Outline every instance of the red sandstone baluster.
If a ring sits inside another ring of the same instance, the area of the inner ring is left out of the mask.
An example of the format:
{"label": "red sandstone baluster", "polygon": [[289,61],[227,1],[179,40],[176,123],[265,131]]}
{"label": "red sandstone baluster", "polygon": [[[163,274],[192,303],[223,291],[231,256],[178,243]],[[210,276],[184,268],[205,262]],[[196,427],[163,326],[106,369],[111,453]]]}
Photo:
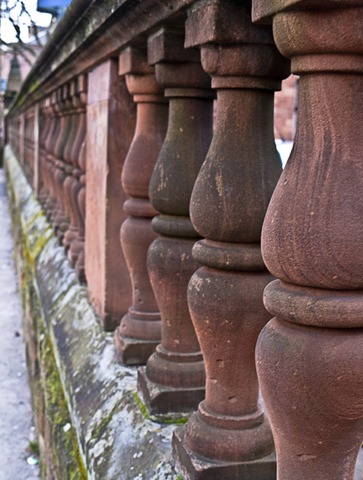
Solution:
{"label": "red sandstone baluster", "polygon": [[80,213],[79,219],[77,243],[72,241],[71,249],[71,253],[73,252],[72,248],[76,243],[77,247],[77,259],[74,266],[77,276],[81,282],[86,282],[85,267],[85,229],[86,207],[86,145],[85,140],[81,143],[81,147],[78,161],[81,173],[79,179],[81,186],[77,196],[78,209]]}
{"label": "red sandstone baluster", "polygon": [[56,230],[62,242],[64,234],[68,227],[69,221],[67,214],[67,191],[65,187],[66,180],[69,175],[69,171],[67,170],[68,162],[66,156],[68,149],[67,147],[71,139],[71,129],[72,125],[70,111],[71,113],[72,103],[70,96],[70,85],[66,83],[60,90],[60,101],[61,129],[55,149],[56,184],[58,203],[58,209],[56,219],[55,218]]}
{"label": "red sandstone baluster", "polygon": [[23,168],[24,168],[24,163],[25,158],[24,151],[24,135],[25,119],[25,115],[26,114],[23,113],[19,114],[19,145],[17,153],[18,153],[18,157],[19,161]]}
{"label": "red sandstone baluster", "polygon": [[51,97],[45,98],[44,112],[45,118],[45,122],[48,126],[46,134],[44,141],[44,147],[43,152],[41,157],[42,167],[42,173],[43,187],[41,197],[42,206],[48,214],[50,210],[48,206],[51,201],[51,195],[50,188],[51,184],[50,175],[50,165],[48,160],[50,153],[50,146],[52,139],[52,135],[54,128],[54,115],[51,102]]}
{"label": "red sandstone baluster", "polygon": [[51,127],[49,136],[47,140],[47,152],[46,159],[48,184],[47,189],[48,193],[48,197],[45,206],[46,211],[50,221],[52,220],[53,213],[56,208],[56,203],[54,181],[54,172],[53,163],[54,149],[59,133],[59,128],[60,124],[59,119],[57,103],[57,92],[54,92],[50,98],[49,113],[51,120],[52,127]]}
{"label": "red sandstone baluster", "polygon": [[148,193],[150,178],[165,135],[167,120],[167,104],[155,79],[153,67],[147,65],[145,52],[128,47],[120,55],[119,73],[126,76],[127,87],[137,105],[137,120],[135,134],[128,153],[122,172],[122,184],[125,191],[131,198],[124,203],[124,211],[131,216],[123,223],[121,230],[121,243],[130,275],[132,285],[133,301],[128,313],[123,317],[120,325],[116,331],[114,339],[119,358],[124,364],[144,364],[155,349],[160,340],[160,314],[149,279],[146,262],[148,248],[156,236],[151,227],[151,219],[156,213],[149,202]]}
{"label": "red sandstone baluster", "polygon": [[54,229],[58,231],[58,222],[60,219],[60,211],[61,211],[59,195],[59,183],[57,177],[61,175],[58,169],[57,162],[57,155],[64,127],[64,118],[62,114],[61,101],[61,89],[58,89],[54,94],[52,99],[53,103],[53,109],[55,116],[55,129],[54,136],[51,143],[50,148],[51,153],[49,158],[50,162],[51,184],[51,192],[54,201],[51,212],[50,219]]}
{"label": "red sandstone baluster", "polygon": [[38,198],[40,203],[43,204],[44,198],[44,169],[45,143],[48,133],[50,127],[50,123],[47,118],[46,107],[46,98],[39,102],[39,122],[40,126],[39,131],[39,183]]}
{"label": "red sandstone baluster", "polygon": [[40,102],[40,111],[39,115],[40,121],[40,136],[39,159],[39,189],[38,196],[39,202],[43,205],[45,198],[45,168],[46,146],[46,141],[51,125],[47,115],[47,97]]}
{"label": "red sandstone baluster", "polygon": [[24,114],[24,172],[29,183],[32,184],[34,172],[33,171],[33,161],[32,163],[34,145],[33,141],[34,123],[34,107],[27,110]]}
{"label": "red sandstone baluster", "polygon": [[190,318],[187,301],[187,287],[191,276],[200,265],[192,258],[192,248],[198,235],[192,226],[189,216],[189,206],[191,193],[201,165],[204,160],[212,137],[213,107],[214,94],[210,87],[210,77],[203,70],[200,63],[200,52],[194,49],[184,50],[184,32],[162,28],[148,38],[149,62],[155,64],[157,81],[165,90],[165,94],[169,99],[169,119],[167,135],[160,153],[150,184],[150,197],[153,205],[161,214],[153,220],[153,228],[161,235],[151,245],[148,255],[148,264],[151,280],[160,308],[162,320],[162,341],[148,361],[146,368],[139,370],[138,383],[150,412],[154,414],[195,410],[198,404],[204,397],[205,376],[203,360],[198,341]]}
{"label": "red sandstone baluster", "polygon": [[42,132],[42,128],[45,128],[41,114],[41,106],[42,102],[38,101],[34,106],[34,116],[32,136],[33,152],[32,158],[33,174],[33,187],[35,192],[37,196],[39,196],[41,187],[40,156],[40,151],[42,138],[41,137]]}
{"label": "red sandstone baluster", "polygon": [[64,105],[62,88],[59,88],[55,93],[53,100],[54,101],[54,105],[56,128],[55,134],[51,146],[50,165],[52,189],[52,194],[54,197],[54,204],[51,213],[50,219],[56,233],[61,239],[65,224],[65,220],[63,210],[62,183],[64,179],[64,175],[62,167],[61,155],[62,149],[62,143],[64,138],[65,124]]}
{"label": "red sandstone baluster", "polygon": [[34,183],[34,135],[35,113],[35,104],[29,109],[28,114],[26,134],[27,138],[26,137],[27,143],[27,161],[28,169],[29,175],[28,173],[29,182],[32,186]]}
{"label": "red sandstone baluster", "polygon": [[264,329],[259,339],[257,351],[257,366],[263,394],[270,416],[276,446],[279,480],[352,480],[356,458],[363,439],[363,260],[362,237],[363,226],[362,205],[363,179],[363,43],[362,39],[363,17],[363,1],[297,2],[302,9],[292,8],[288,1],[270,2],[254,1],[255,19],[265,19],[273,13],[274,34],[276,43],[281,52],[292,59],[292,71],[300,76],[297,129],[294,148],[271,201],[263,228],[263,256],[270,271],[279,278],[265,289],[265,304],[271,314],[276,316]]}
{"label": "red sandstone baluster", "polygon": [[85,179],[86,163],[85,152],[86,120],[87,88],[87,80],[85,75],[81,75],[77,78],[76,87],[76,94],[74,98],[74,103],[77,109],[76,116],[76,133],[72,148],[70,155],[73,167],[73,172],[74,182],[72,183],[71,198],[72,210],[69,236],[71,237],[70,242],[70,247],[68,253],[68,257],[74,267],[78,264],[76,270],[81,280],[85,280],[84,275],[84,251],[85,229]]}
{"label": "red sandstone baluster", "polygon": [[206,397],[186,425],[185,429],[174,436],[174,451],[180,465],[192,479],[272,479],[276,476],[273,441],[268,421],[258,403],[259,389],[254,360],[255,346],[258,334],[269,318],[262,302],[263,289],[271,279],[261,258],[260,243],[261,227],[270,198],[281,171],[281,166],[273,137],[273,113],[274,91],[280,87],[282,76],[288,73],[288,63],[276,52],[270,28],[253,26],[250,19],[250,2],[229,3],[218,1],[196,4],[190,12],[186,25],[186,45],[202,45],[201,54],[203,68],[212,75],[212,87],[217,90],[216,124],[212,143],[195,185],[191,201],[191,216],[194,227],[205,239],[195,245],[192,256],[203,265],[190,280],[188,295],[189,306],[203,354],[206,368]]}
{"label": "red sandstone baluster", "polygon": [[77,80],[73,80],[69,85],[68,112],[67,111],[68,125],[68,130],[66,142],[64,147],[63,158],[65,163],[64,170],[66,177],[63,183],[64,201],[66,215],[69,220],[69,224],[63,238],[63,244],[65,248],[68,252],[72,241],[76,238],[76,232],[74,226],[74,216],[72,198],[72,191],[75,180],[73,173],[75,167],[73,163],[72,152],[77,134],[77,114],[76,110],[77,106],[77,99],[76,93]]}
{"label": "red sandstone baluster", "polygon": [[66,193],[64,189],[64,185],[67,177],[67,164],[65,158],[65,152],[70,133],[70,116],[69,111],[71,104],[69,96],[69,85],[67,84],[59,89],[59,104],[60,116],[60,129],[58,138],[54,150],[54,156],[55,186],[57,202],[57,209],[53,219],[55,230],[61,241],[68,226],[68,222],[66,208]]}
{"label": "red sandstone baluster", "polygon": [[29,160],[28,155],[29,153],[28,148],[29,118],[29,111],[25,111],[27,112],[24,112],[24,140],[23,138],[24,144],[24,172],[27,178],[29,183],[32,183],[30,182],[31,178],[30,180],[29,164],[28,166]]}

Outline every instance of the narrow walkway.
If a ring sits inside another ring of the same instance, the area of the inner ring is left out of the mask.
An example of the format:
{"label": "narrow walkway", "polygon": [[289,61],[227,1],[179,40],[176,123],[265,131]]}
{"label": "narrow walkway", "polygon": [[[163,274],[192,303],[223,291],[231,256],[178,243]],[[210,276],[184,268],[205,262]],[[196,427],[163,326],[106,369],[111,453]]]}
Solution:
{"label": "narrow walkway", "polygon": [[36,437],[32,423],[32,414],[26,364],[25,349],[22,332],[21,306],[13,255],[13,243],[10,231],[10,221],[3,168],[0,171],[0,327],[1,331],[0,338],[0,480],[39,480],[39,468],[28,464],[28,459],[33,454],[30,450],[30,442]]}

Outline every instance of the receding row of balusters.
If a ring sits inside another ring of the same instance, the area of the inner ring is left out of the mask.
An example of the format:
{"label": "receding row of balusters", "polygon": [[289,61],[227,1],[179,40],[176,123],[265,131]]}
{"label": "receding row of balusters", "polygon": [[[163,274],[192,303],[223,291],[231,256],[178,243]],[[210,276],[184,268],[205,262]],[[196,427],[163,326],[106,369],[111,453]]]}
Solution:
{"label": "receding row of balusters", "polygon": [[87,81],[86,75],[81,75],[57,90],[53,94],[42,101],[40,105],[40,152],[39,157],[41,177],[41,185],[39,191],[39,198],[60,242],[65,248],[68,257],[75,269],[81,281],[84,281],[85,202],[86,164],[85,150],[86,130]]}
{"label": "receding row of balusters", "polygon": [[[249,2],[195,1],[185,21],[169,21],[148,34],[147,41],[133,40],[119,54],[119,70],[137,107],[136,128],[122,171],[122,187],[128,198],[123,207],[129,218],[121,226],[121,244],[132,283],[132,302],[113,335],[119,360],[127,365],[140,365],[137,384],[151,415],[159,416],[194,412],[183,429],[175,431],[173,441],[174,457],[186,476],[193,479],[276,478],[276,449],[279,480],[317,479],[353,480],[355,461],[363,435],[362,315],[361,200],[363,171],[362,44],[357,40],[362,26],[362,2],[355,2],[354,8],[344,8],[348,2],[338,2],[340,7],[323,11],[309,4],[306,11],[254,1],[252,12],[255,20],[274,21],[274,38],[270,25],[252,23]],[[86,145],[87,76],[81,75],[40,102],[40,158],[41,186],[39,198],[80,279],[84,280]],[[301,76],[296,144],[283,174],[273,135],[274,93],[291,70]],[[10,142],[16,148],[24,131],[24,168],[30,179],[32,112],[23,120],[14,117],[8,131]],[[256,364],[270,421],[260,407]],[[216,118],[213,126],[213,104],[216,98]],[[261,230],[265,218],[261,250]]]}

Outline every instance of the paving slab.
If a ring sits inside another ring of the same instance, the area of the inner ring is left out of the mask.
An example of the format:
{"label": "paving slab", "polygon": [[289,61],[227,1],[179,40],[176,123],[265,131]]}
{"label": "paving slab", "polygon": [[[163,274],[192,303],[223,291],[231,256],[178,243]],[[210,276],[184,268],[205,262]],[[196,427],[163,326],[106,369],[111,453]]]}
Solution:
{"label": "paving slab", "polygon": [[25,351],[22,330],[22,317],[21,304],[13,255],[14,250],[10,227],[10,221],[5,183],[4,171],[0,168],[0,327],[1,331],[0,340],[0,480],[39,480],[39,467],[29,465],[27,459],[33,454],[29,449],[30,441],[35,439],[35,433],[32,421],[32,411],[26,364]]}

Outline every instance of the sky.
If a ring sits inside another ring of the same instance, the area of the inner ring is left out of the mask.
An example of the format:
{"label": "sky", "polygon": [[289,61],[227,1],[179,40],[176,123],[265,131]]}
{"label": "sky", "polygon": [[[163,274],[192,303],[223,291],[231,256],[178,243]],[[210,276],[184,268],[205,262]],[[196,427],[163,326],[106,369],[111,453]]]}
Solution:
{"label": "sky", "polygon": [[[40,26],[48,26],[51,19],[51,15],[43,13],[36,12],[37,0],[23,0],[27,9],[35,23]],[[0,30],[0,34],[2,39],[7,42],[16,42],[16,34],[14,29],[10,21],[1,17]],[[27,26],[30,25],[29,17],[23,14],[20,22],[21,32],[21,37],[23,41],[27,41],[28,37],[28,31]],[[12,0],[8,3],[15,4],[17,0]]]}

